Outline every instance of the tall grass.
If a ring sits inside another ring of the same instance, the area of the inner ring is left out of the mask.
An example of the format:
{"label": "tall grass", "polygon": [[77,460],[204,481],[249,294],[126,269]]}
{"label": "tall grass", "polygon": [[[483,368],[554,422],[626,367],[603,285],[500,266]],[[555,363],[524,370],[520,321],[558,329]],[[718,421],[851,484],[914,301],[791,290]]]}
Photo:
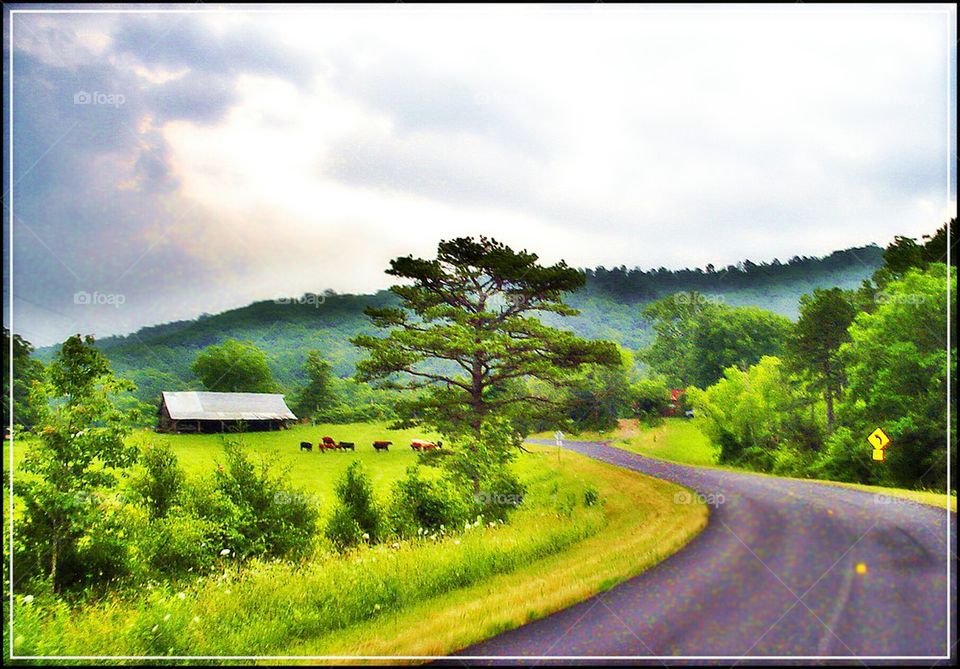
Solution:
{"label": "tall grass", "polygon": [[474,521],[471,527],[443,537],[362,548],[340,556],[322,549],[310,560],[295,564],[280,562],[254,562],[239,568],[228,564],[216,572],[179,586],[157,585],[142,591],[111,595],[108,599],[70,607],[61,602],[17,599],[14,609],[14,652],[23,655],[239,655],[282,654],[291,642],[333,634],[347,627],[402,610],[448,592],[476,584],[560,552],[601,530],[606,521],[602,506],[583,502],[589,485],[568,472],[542,465],[541,456],[526,456],[540,462],[525,464],[528,494],[523,508],[515,513],[513,522],[505,525]]}

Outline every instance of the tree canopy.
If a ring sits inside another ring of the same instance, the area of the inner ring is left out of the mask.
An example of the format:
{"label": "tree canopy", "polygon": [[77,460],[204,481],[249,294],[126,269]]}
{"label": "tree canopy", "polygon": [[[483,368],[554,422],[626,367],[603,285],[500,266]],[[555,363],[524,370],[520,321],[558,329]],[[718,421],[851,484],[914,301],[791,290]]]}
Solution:
{"label": "tree canopy", "polygon": [[677,387],[695,386],[706,387],[722,377],[724,369],[732,365],[745,368],[759,361],[764,355],[780,355],[792,325],[785,317],[754,307],[731,307],[711,300],[696,292],[676,294],[655,302],[644,310],[644,315],[653,321],[655,340],[643,353],[644,360]]}
{"label": "tree canopy", "polygon": [[221,344],[208,347],[199,353],[192,367],[193,371],[207,390],[221,392],[275,392],[277,388],[263,351],[252,343],[233,340],[229,340]]}
{"label": "tree canopy", "polygon": [[480,434],[491,425],[512,426],[496,440],[506,446],[519,443],[518,436],[531,412],[560,411],[564,405],[527,380],[535,380],[546,387],[563,387],[584,364],[619,365],[620,356],[614,343],[588,340],[541,323],[536,314],[549,313],[566,316],[577,312],[562,302],[562,295],[584,286],[584,274],[562,262],[548,266],[539,265],[537,254],[512,249],[494,239],[459,238],[438,243],[436,259],[403,257],[392,260],[387,273],[405,281],[390,288],[402,303],[397,307],[370,308],[366,311],[376,326],[389,330],[385,336],[359,335],[352,340],[369,355],[357,365],[358,378],[416,392],[397,406],[406,424],[426,425],[453,439],[469,439],[470,447],[479,458]]}
{"label": "tree canopy", "polygon": [[806,377],[812,388],[823,392],[825,401],[827,425],[828,431],[832,431],[834,424],[834,399],[838,397],[843,387],[845,379],[844,367],[838,357],[840,346],[849,340],[848,329],[856,314],[856,308],[845,292],[838,288],[826,290],[817,289],[812,294],[802,296],[800,300],[800,316],[788,340],[789,360],[794,368]]}

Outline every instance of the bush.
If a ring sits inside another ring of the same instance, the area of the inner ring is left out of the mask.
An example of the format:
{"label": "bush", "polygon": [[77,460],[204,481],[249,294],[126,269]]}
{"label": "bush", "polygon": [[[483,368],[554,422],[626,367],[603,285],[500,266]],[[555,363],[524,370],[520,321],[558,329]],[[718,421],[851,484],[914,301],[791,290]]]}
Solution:
{"label": "bush", "polygon": [[824,449],[817,460],[810,466],[809,471],[814,477],[844,481],[874,484],[879,483],[875,467],[871,461],[871,453],[865,442],[855,437],[851,430],[845,427],[838,427],[827,439]]}
{"label": "bush", "polygon": [[670,390],[662,379],[643,379],[630,386],[628,395],[631,410],[634,416],[652,426],[662,423],[662,416],[669,406],[671,401]]}
{"label": "bush", "polygon": [[210,530],[209,539],[218,550],[229,548],[234,551],[243,542],[243,536],[240,531],[240,511],[236,504],[219,489],[212,478],[202,478],[187,481],[181,495],[181,511],[184,515],[200,519],[207,523]]}
{"label": "bush", "polygon": [[338,506],[327,522],[324,532],[326,537],[339,551],[356,546],[361,542],[363,531],[350,512],[345,506]]}
{"label": "bush", "polygon": [[444,529],[460,528],[472,514],[472,509],[467,496],[446,478],[428,480],[421,477],[417,466],[408,467],[406,477],[397,482],[392,490],[389,514],[391,529],[399,537],[415,537],[421,530],[433,533]]}
{"label": "bush", "polygon": [[152,518],[162,518],[178,500],[185,478],[183,471],[179,468],[176,456],[168,444],[148,445],[141,451],[140,462],[143,466],[143,471],[132,479],[131,487],[148,510]]}
{"label": "bush", "polygon": [[359,462],[354,460],[336,483],[335,492],[339,503],[325,528],[325,536],[340,550],[356,546],[362,539],[374,544],[382,538],[382,514],[375,501],[372,486],[369,477]]}
{"label": "bush", "polygon": [[814,452],[808,450],[800,449],[785,444],[773,452],[773,462],[771,470],[774,474],[782,476],[805,477],[810,475],[810,470],[816,456]]}
{"label": "bush", "polygon": [[62,577],[64,585],[107,587],[110,582],[126,579],[139,569],[134,560],[133,540],[140,532],[145,520],[143,513],[134,506],[122,503],[116,495],[106,495],[102,497],[91,497],[91,520],[89,526],[77,539],[74,550],[64,554]]}
{"label": "bush", "polygon": [[239,542],[234,550],[241,558],[253,556],[274,557],[295,557],[304,553],[310,546],[318,530],[318,511],[310,496],[287,486],[282,477],[274,475],[268,462],[262,461],[258,467],[250,461],[240,444],[228,442],[225,446],[226,466],[218,466],[213,477],[217,488],[236,508],[235,527]]}
{"label": "bush", "polygon": [[177,510],[151,522],[145,533],[141,549],[149,565],[154,571],[168,575],[184,574],[192,570],[200,571],[213,565],[219,552],[223,548],[216,523]]}
{"label": "bush", "polygon": [[508,514],[522,504],[524,495],[526,491],[521,482],[508,470],[505,468],[490,479],[485,485],[486,489],[475,500],[481,503],[482,507],[479,511],[486,517],[495,520],[506,520]]}
{"label": "bush", "polygon": [[374,499],[372,485],[368,476],[359,461],[353,461],[341,477],[336,486],[335,491],[337,497],[344,509],[356,523],[362,532],[368,534],[372,543],[379,541],[381,530],[381,512]]}

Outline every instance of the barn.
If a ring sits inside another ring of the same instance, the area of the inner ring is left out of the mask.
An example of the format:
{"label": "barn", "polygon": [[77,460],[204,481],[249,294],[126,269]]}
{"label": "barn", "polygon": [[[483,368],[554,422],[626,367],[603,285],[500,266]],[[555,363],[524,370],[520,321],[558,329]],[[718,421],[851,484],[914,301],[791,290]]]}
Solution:
{"label": "barn", "polygon": [[173,433],[213,433],[233,431],[261,431],[287,428],[297,418],[287,406],[283,394],[226,392],[203,392],[197,391],[175,392],[163,391],[158,413],[157,431]]}

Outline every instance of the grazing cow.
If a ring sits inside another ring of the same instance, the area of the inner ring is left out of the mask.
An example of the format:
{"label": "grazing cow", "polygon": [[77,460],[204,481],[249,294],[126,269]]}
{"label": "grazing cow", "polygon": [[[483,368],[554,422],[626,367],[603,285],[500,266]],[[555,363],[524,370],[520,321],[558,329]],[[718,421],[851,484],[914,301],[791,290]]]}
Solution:
{"label": "grazing cow", "polygon": [[324,436],[318,444],[318,448],[323,454],[328,450],[336,450],[339,448],[335,440],[330,437]]}
{"label": "grazing cow", "polygon": [[339,448],[343,450],[348,450],[355,451],[355,444],[352,442],[345,442],[341,441],[338,445]]}
{"label": "grazing cow", "polygon": [[374,441],[373,446],[376,451],[389,451],[388,447],[393,443],[390,441]]}
{"label": "grazing cow", "polygon": [[302,451],[306,450],[307,451],[312,451],[313,447],[311,443],[309,442],[300,442],[300,450]]}
{"label": "grazing cow", "polygon": [[431,451],[435,449],[442,448],[442,441],[433,442],[424,440],[415,440],[411,442],[411,448],[416,451]]}

